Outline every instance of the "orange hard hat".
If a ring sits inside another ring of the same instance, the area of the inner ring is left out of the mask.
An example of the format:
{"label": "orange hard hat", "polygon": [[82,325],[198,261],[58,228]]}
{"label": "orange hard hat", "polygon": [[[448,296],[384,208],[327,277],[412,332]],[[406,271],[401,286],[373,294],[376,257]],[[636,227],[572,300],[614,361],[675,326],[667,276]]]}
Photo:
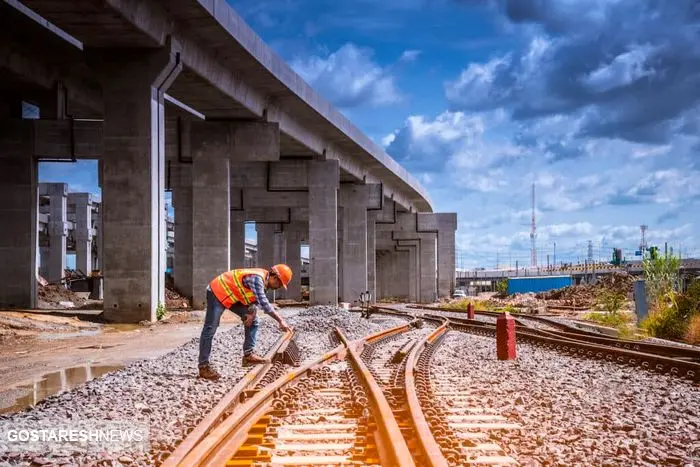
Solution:
{"label": "orange hard hat", "polygon": [[275,273],[282,283],[283,287],[287,290],[287,286],[291,280],[293,275],[291,268],[285,264],[279,264],[272,266],[271,271]]}

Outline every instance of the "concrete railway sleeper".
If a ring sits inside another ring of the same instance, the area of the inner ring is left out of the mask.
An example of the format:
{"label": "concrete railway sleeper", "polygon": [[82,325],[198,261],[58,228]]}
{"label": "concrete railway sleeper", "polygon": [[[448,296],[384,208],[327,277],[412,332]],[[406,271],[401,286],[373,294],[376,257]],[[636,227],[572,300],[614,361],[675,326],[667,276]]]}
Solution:
{"label": "concrete railway sleeper", "polygon": [[342,342],[335,349],[288,373],[282,371],[282,365],[273,365],[253,390],[247,391],[240,396],[248,399],[236,406],[226,418],[203,437],[190,442],[187,452],[177,458],[168,458],[166,465],[368,465],[415,465],[398,425],[380,388],[360,358],[356,348],[409,330],[416,321],[379,332],[355,341],[348,341],[340,330],[336,328],[337,339]]}

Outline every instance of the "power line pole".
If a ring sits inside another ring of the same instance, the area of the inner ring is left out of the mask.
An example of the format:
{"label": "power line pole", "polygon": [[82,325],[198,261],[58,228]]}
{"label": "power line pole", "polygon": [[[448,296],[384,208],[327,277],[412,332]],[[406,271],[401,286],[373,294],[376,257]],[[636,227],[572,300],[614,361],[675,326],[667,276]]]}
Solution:
{"label": "power line pole", "polygon": [[531,266],[536,268],[537,264],[536,241],[536,225],[535,202],[535,185],[534,181],[532,185],[531,204],[532,208],[531,229],[530,237],[531,239]]}

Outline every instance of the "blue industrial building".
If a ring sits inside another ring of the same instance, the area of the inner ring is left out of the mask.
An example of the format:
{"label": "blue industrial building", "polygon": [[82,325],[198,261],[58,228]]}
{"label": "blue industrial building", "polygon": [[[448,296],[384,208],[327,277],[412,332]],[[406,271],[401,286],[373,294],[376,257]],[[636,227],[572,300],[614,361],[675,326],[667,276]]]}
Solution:
{"label": "blue industrial building", "polygon": [[558,289],[574,285],[573,276],[541,276],[537,277],[508,278],[508,294],[535,292],[541,292]]}

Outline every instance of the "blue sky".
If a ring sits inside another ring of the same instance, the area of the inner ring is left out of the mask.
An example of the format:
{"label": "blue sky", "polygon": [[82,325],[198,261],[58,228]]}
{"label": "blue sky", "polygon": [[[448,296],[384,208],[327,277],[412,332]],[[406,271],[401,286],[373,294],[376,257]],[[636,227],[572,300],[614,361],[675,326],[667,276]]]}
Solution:
{"label": "blue sky", "polygon": [[432,195],[436,211],[457,211],[459,222],[457,238],[461,264],[466,267],[503,265],[529,262],[530,189],[533,182],[537,185],[538,248],[542,264],[557,242],[557,260],[574,261],[587,256],[588,241],[593,241],[595,256],[609,257],[614,245],[629,255],[639,243],[639,224],[647,224],[649,242],[681,248],[685,254],[700,256],[697,209],[700,202],[700,7],[692,0],[360,0],[341,2],[314,0],[228,0],[258,34],[307,81],[420,180]]}

